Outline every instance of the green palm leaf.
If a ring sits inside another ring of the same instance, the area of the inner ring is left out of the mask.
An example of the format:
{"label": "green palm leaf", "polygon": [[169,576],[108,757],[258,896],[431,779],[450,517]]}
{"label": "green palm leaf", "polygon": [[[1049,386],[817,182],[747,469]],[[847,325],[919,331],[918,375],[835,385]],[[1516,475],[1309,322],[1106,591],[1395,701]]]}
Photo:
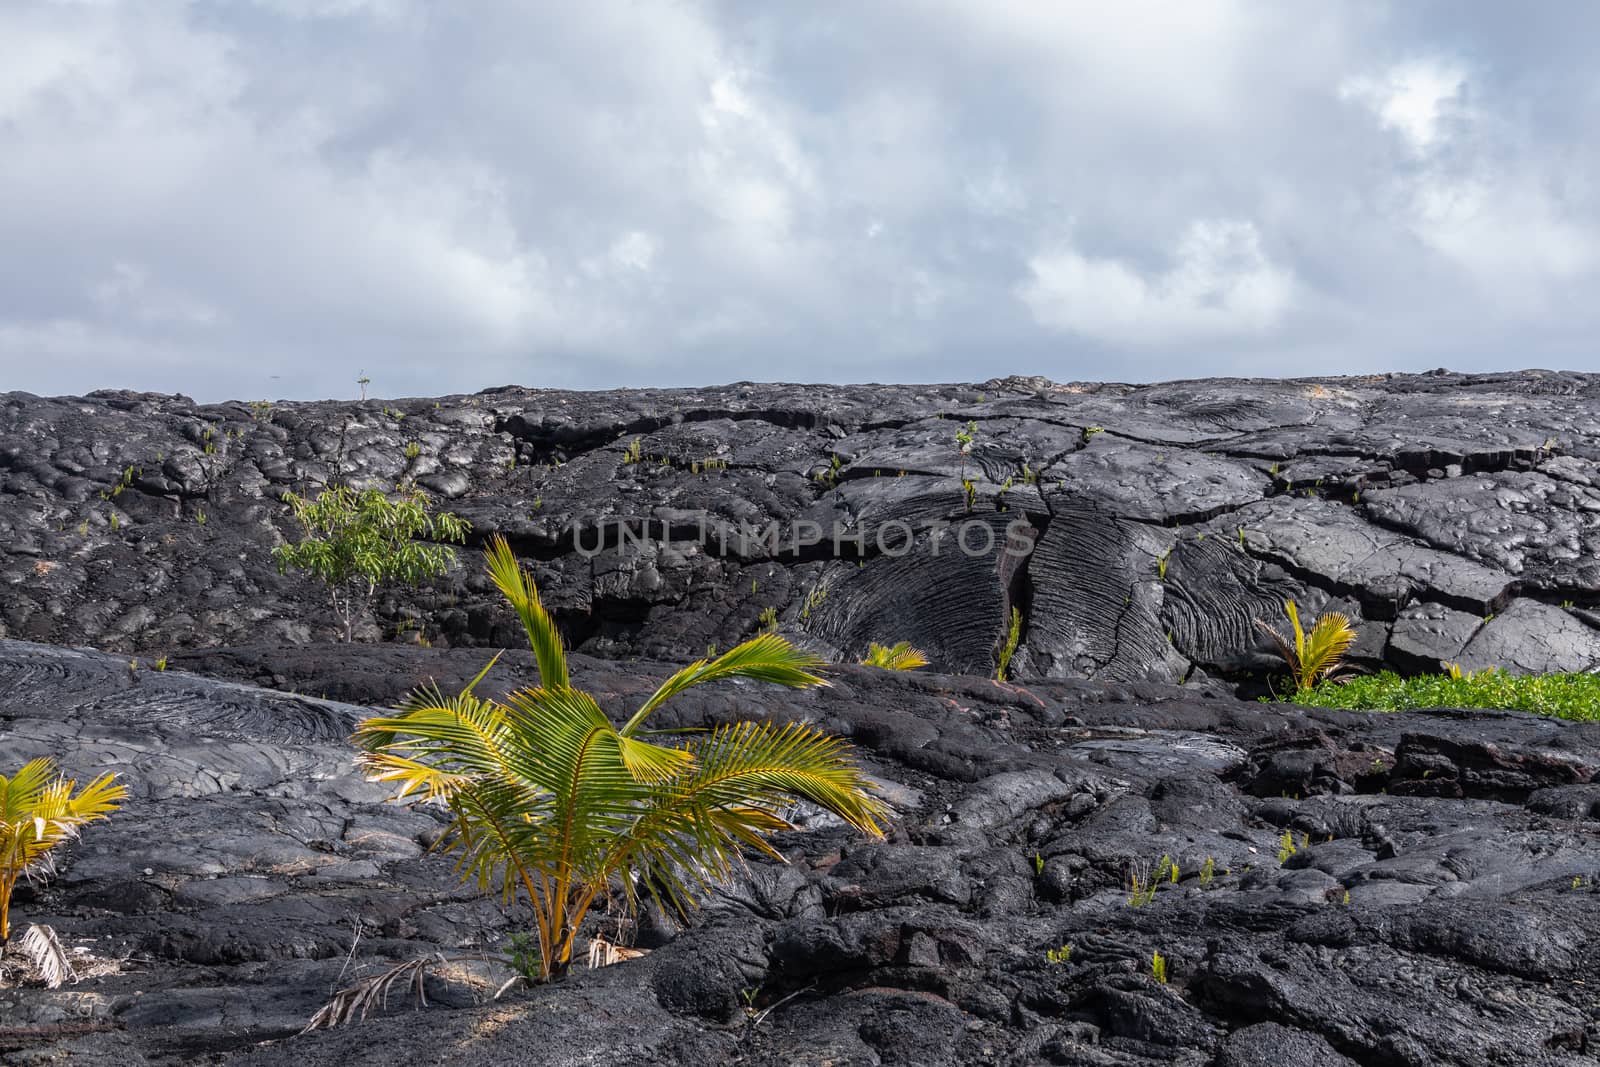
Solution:
{"label": "green palm leaf", "polygon": [[520,564],[502,535],[496,534],[491,539],[486,554],[488,575],[519,616],[537,660],[542,688],[566,688],[569,684],[568,669],[562,639],[553,619],[543,607],[533,578]]}
{"label": "green palm leaf", "polygon": [[826,680],[813,673],[827,665],[825,660],[795,648],[783,638],[775,634],[763,634],[732,649],[714,660],[700,660],[679,671],[666,681],[625,724],[621,731],[626,737],[634,734],[651,712],[673,696],[699,684],[730,678],[745,678],[796,688],[827,686]]}
{"label": "green palm leaf", "polygon": [[1289,669],[1292,680],[1298,691],[1309,689],[1322,679],[1335,677],[1347,669],[1341,662],[1358,637],[1346,615],[1336,612],[1324,613],[1307,633],[1303,627],[1295,600],[1289,598],[1283,606],[1292,626],[1293,640],[1259,619],[1255,622],[1273,641]]}
{"label": "green palm leaf", "polygon": [[53,760],[40,758],[28,762],[9,779],[0,775],[0,943],[9,935],[9,904],[16,881],[47,861],[51,851],[65,841],[75,837],[85,824],[108,817],[126,796],[126,789],[110,774],[102,775],[75,793],[76,783],[60,775]]}
{"label": "green palm leaf", "polygon": [[892,670],[910,670],[928,665],[929,661],[925,653],[911,645],[909,641],[900,641],[891,646],[885,646],[876,642],[870,643],[867,654],[861,661],[862,665]]}

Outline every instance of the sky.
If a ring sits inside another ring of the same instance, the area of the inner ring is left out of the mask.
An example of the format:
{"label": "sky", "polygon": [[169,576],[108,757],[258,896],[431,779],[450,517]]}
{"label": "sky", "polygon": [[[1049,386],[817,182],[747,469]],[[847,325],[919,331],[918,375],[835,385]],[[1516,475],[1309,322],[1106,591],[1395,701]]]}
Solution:
{"label": "sky", "polygon": [[374,396],[436,395],[508,384],[585,388],[781,381],[973,381],[1024,373],[1065,381],[1541,368],[1600,370],[1600,63],[1600,3],[1329,0],[862,0],[767,3],[670,0],[0,0],[0,388],[58,395],[111,387],[186,393],[201,400],[354,397],[364,376]]}

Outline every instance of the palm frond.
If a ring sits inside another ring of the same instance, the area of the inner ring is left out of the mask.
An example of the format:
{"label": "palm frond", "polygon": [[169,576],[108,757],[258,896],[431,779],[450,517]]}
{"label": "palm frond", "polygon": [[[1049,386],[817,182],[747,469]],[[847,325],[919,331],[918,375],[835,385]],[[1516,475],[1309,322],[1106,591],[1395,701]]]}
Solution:
{"label": "palm frond", "polygon": [[46,756],[28,761],[10,779],[0,776],[0,820],[13,821],[23,813],[30,813],[37,805],[39,797],[57,775],[55,762]]}
{"label": "palm frond", "polygon": [[720,727],[708,737],[690,744],[696,763],[693,772],[672,785],[686,795],[701,798],[702,802],[722,808],[767,807],[799,799],[818,804],[869,836],[882,837],[879,821],[887,817],[888,808],[868,792],[872,787],[852,757],[849,743],[804,723],[792,722],[779,727],[769,723],[740,722]]}
{"label": "palm frond", "polygon": [[666,681],[623,726],[620,732],[625,736],[634,735],[651,712],[671,697],[699,684],[730,678],[743,678],[796,688],[826,686],[830,683],[813,672],[826,666],[826,661],[812,654],[801,651],[777,634],[763,634],[739,645],[713,660],[700,660],[679,671]]}
{"label": "palm frond", "polygon": [[454,697],[429,701],[438,694],[419,689],[399,713],[389,716],[374,716],[359,723],[351,740],[364,751],[357,761],[374,779],[401,782],[400,799],[417,789],[427,788],[430,797],[445,799],[448,793],[447,783],[454,778],[481,773],[532,773],[532,761],[508,719],[507,707],[497,702],[478,699],[468,690]]}
{"label": "palm frond", "polygon": [[923,651],[912,646],[909,641],[900,641],[891,646],[886,646],[876,642],[870,643],[866,657],[861,661],[862,665],[892,670],[909,670],[925,666],[929,663],[929,659]]}
{"label": "palm frond", "polygon": [[29,926],[19,940],[18,948],[31,962],[48,988],[57,989],[69,979],[76,981],[77,976],[72,967],[70,961],[53,928],[43,925],[34,924]]}
{"label": "palm frond", "polygon": [[1340,662],[1353,645],[1358,636],[1346,615],[1336,612],[1325,613],[1316,622],[1309,633],[1303,627],[1295,601],[1289,598],[1283,606],[1292,626],[1293,640],[1258,618],[1255,623],[1275,644],[1288,669],[1297,690],[1310,689],[1323,679],[1336,677],[1346,668]]}
{"label": "palm frond", "polygon": [[[851,759],[847,743],[797,722],[782,727],[746,722],[721,726],[708,737],[689,745],[695,759],[692,771],[659,787],[627,837],[619,839],[606,864],[620,870],[638,868],[647,872],[646,887],[662,903],[681,913],[690,910],[697,895],[730,871],[740,845],[749,846],[775,859],[783,859],[764,838],[772,832],[790,827],[776,810],[797,800],[814,802],[872,836],[882,836],[878,821],[887,817],[887,807],[866,792],[871,786]],[[623,888],[631,904],[633,891],[626,882]]]}
{"label": "palm frond", "polygon": [[1304,643],[1301,662],[1302,675],[1313,685],[1319,680],[1333,677],[1343,669],[1341,661],[1358,638],[1346,614],[1331,612],[1321,616],[1313,626]]}
{"label": "palm frond", "polygon": [[561,636],[552,618],[543,606],[531,574],[521,566],[503,536],[496,533],[491,539],[486,554],[488,572],[493,582],[518,614],[536,657],[540,673],[541,687],[549,689],[566,688],[569,684],[568,668]]}
{"label": "palm frond", "polygon": [[596,969],[617,964],[628,960],[640,958],[648,954],[649,950],[619,945],[596,936],[590,942],[587,961],[590,969]]}
{"label": "palm frond", "polygon": [[403,962],[337,991],[323,1007],[316,1012],[300,1033],[305,1034],[320,1028],[333,1028],[364,1020],[375,1009],[386,1010],[390,993],[399,987],[410,986],[417,1008],[427,1007],[424,984],[429,966],[450,962],[440,953]]}
{"label": "palm frond", "polygon": [[100,776],[75,794],[76,782],[59,774],[53,759],[41,758],[27,762],[11,779],[0,776],[0,941],[8,936],[10,897],[17,880],[48,861],[51,849],[76,836],[85,824],[106,818],[126,796],[127,789],[116,782],[113,773]]}

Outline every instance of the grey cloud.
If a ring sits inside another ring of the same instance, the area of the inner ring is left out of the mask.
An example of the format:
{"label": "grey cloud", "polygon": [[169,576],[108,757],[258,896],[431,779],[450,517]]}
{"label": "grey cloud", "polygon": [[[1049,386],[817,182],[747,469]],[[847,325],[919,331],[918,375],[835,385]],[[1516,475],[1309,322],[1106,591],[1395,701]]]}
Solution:
{"label": "grey cloud", "polygon": [[467,390],[508,381],[585,387],[742,379],[951,380],[1014,372],[1075,379],[1529,366],[1600,367],[1589,345],[1600,252],[1593,70],[1578,42],[1594,38],[1600,12],[1575,4],[1542,21],[1497,4],[983,3],[422,4],[421,0],[275,0],[141,3],[20,1],[0,8],[0,36],[16,58],[0,74],[0,387],[59,393],[116,385],[222,397],[349,395],[362,368],[385,395]]}

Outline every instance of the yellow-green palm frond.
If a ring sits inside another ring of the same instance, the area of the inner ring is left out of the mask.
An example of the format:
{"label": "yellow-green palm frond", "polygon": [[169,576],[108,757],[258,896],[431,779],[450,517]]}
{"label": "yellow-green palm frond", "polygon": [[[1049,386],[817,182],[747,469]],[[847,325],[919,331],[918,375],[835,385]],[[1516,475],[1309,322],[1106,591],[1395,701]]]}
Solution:
{"label": "yellow-green palm frond", "polygon": [[1345,669],[1341,662],[1358,637],[1346,614],[1336,612],[1324,613],[1307,632],[1303,627],[1295,600],[1285,601],[1285,611],[1292,625],[1293,640],[1262,621],[1257,619],[1257,624],[1273,641],[1288,667],[1297,690],[1309,689],[1324,679],[1335,677]]}
{"label": "yellow-green palm frond", "polygon": [[868,792],[872,785],[855,762],[849,742],[804,723],[789,723],[780,727],[770,723],[740,722],[719,727],[708,737],[691,742],[689,747],[695,758],[694,769],[680,781],[671,782],[671,788],[720,809],[747,806],[774,807],[801,800],[819,805],[871,837],[882,837],[879,822],[887,817],[887,807]]}
{"label": "yellow-green palm frond", "polygon": [[106,818],[118,808],[128,791],[110,774],[103,775],[76,791],[76,782],[60,775],[53,760],[41,757],[27,763],[9,778],[0,775],[0,940],[7,936],[10,896],[17,879],[48,858],[49,851],[74,836],[85,824]]}
{"label": "yellow-green palm frond", "polygon": [[646,886],[678,911],[687,911],[707,885],[726,876],[743,845],[777,859],[783,859],[766,840],[767,834],[790,827],[779,812],[797,801],[811,801],[872,836],[881,836],[880,824],[889,810],[867,792],[872,786],[854,762],[849,744],[801,722],[784,725],[745,722],[726,725],[688,745],[695,759],[689,772],[658,786],[628,837],[619,840],[607,863],[620,870],[637,868],[648,872]]}
{"label": "yellow-green palm frond", "polygon": [[677,672],[655,692],[621,729],[623,736],[633,736],[651,712],[673,696],[696,685],[727,678],[743,678],[796,688],[825,686],[830,683],[813,672],[826,667],[826,661],[812,654],[799,650],[778,634],[763,634],[739,645],[713,660],[700,660]]}
{"label": "yellow-green palm frond", "polygon": [[909,641],[900,641],[891,646],[886,646],[876,642],[870,643],[866,657],[861,660],[862,665],[892,670],[910,670],[925,666],[930,662],[924,652],[912,646]]}
{"label": "yellow-green palm frond", "polygon": [[503,536],[496,534],[491,538],[486,553],[487,571],[493,582],[518,614],[535,655],[540,672],[541,686],[548,689],[566,688],[569,684],[568,667],[561,637],[553,619],[543,606],[531,574],[521,566]]}
{"label": "yellow-green palm frond", "polygon": [[448,800],[455,790],[474,775],[502,773],[524,762],[507,725],[506,709],[497,702],[479,699],[469,691],[447,698],[426,688],[413,693],[393,716],[374,716],[359,723],[351,740],[363,750],[356,760],[370,780],[397,783],[397,800],[419,791],[429,800]]}
{"label": "yellow-green palm frond", "polygon": [[1357,634],[1346,615],[1335,611],[1320,616],[1305,639],[1301,663],[1302,671],[1312,684],[1321,679],[1335,676],[1344,669],[1341,661],[1356,641]]}

